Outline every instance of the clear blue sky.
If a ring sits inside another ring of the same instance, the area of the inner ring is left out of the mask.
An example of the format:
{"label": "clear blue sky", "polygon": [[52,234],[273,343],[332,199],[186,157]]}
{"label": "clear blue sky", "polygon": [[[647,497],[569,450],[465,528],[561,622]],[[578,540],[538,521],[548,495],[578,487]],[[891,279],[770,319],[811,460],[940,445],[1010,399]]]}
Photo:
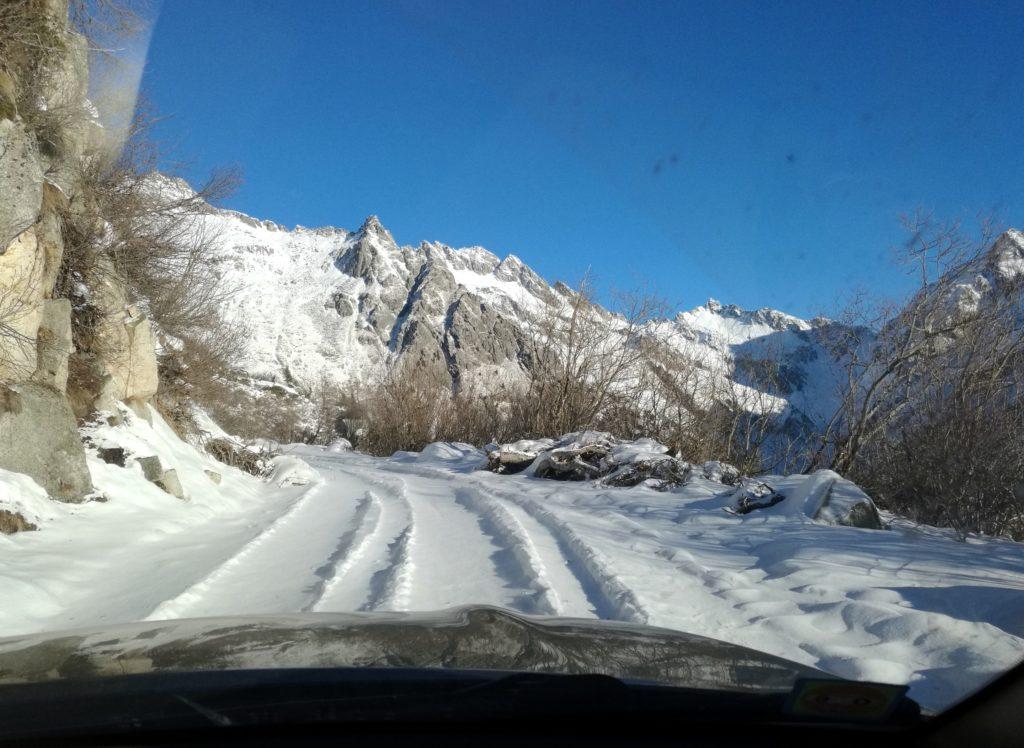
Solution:
{"label": "clear blue sky", "polygon": [[357,227],[366,214],[377,213],[402,244],[437,239],[456,246],[480,244],[500,255],[515,253],[549,279],[575,280],[590,265],[603,289],[648,284],[675,306],[690,308],[711,297],[749,307],[771,306],[807,316],[832,310],[852,284],[895,294],[907,280],[891,266],[889,248],[903,237],[897,217],[920,205],[952,218],[997,209],[1006,224],[1024,224],[1024,5],[1012,2],[655,2],[369,2],[218,0],[165,0],[158,11],[143,86],[166,121],[160,133],[191,164],[185,175],[196,179],[215,165],[238,164],[247,181],[228,206],[289,225]]}

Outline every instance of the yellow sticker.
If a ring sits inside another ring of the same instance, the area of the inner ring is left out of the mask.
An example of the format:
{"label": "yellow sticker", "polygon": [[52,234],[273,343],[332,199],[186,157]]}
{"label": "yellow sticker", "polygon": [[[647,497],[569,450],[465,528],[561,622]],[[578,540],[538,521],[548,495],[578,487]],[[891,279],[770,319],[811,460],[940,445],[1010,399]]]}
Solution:
{"label": "yellow sticker", "polygon": [[796,683],[787,706],[787,712],[795,716],[861,721],[885,719],[891,714],[907,692],[907,686],[822,679],[800,679]]}

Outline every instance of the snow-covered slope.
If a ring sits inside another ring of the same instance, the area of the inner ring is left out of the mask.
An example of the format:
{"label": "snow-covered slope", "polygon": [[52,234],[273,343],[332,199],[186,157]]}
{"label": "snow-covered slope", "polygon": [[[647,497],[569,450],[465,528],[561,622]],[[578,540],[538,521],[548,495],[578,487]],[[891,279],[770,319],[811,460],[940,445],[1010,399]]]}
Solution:
{"label": "snow-covered slope", "polygon": [[[225,314],[249,327],[245,351],[236,362],[239,371],[257,381],[281,383],[310,394],[324,381],[345,387],[359,381],[373,381],[395,362],[415,362],[456,385],[473,383],[485,391],[524,375],[537,321],[572,298],[574,292],[561,283],[549,284],[512,254],[502,259],[478,246],[458,249],[436,242],[400,247],[375,215],[367,218],[357,230],[286,228],[232,211],[211,209],[201,222],[201,231],[219,238],[216,270],[225,285],[238,291],[229,302]],[[776,425],[795,438],[827,422],[835,414],[846,375],[835,342],[855,340],[870,347],[875,336],[868,328],[852,328],[824,318],[804,320],[773,309],[747,310],[710,300],[704,305],[648,324],[643,331],[670,353],[697,363],[698,399],[730,397],[749,411],[779,413]],[[999,238],[977,267],[951,287],[951,302],[964,309],[1015,287],[1024,267],[1024,235],[1012,229]],[[188,189],[184,183],[166,180],[160,189]],[[614,330],[616,317],[604,311]]]}
{"label": "snow-covered slope", "polygon": [[[502,259],[479,247],[456,249],[437,242],[400,247],[374,215],[354,231],[332,228],[290,230],[231,211],[213,209],[201,220],[203,231],[220,239],[216,271],[225,285],[238,290],[226,307],[226,315],[247,325],[246,352],[235,362],[240,371],[258,381],[282,383],[310,393],[323,379],[341,386],[372,380],[397,361],[416,361],[457,384],[473,381],[486,387],[522,376],[528,357],[531,326],[549,310],[564,304],[573,292],[560,283],[550,285],[512,254]],[[748,311],[710,301],[705,305],[647,326],[646,331],[671,349],[700,362],[709,392],[731,388],[755,410],[767,408],[790,415],[793,421],[821,422],[834,412],[838,367],[826,344],[835,324],[821,318],[807,321],[770,309]],[[184,183],[172,183],[172,189],[185,189]]]}

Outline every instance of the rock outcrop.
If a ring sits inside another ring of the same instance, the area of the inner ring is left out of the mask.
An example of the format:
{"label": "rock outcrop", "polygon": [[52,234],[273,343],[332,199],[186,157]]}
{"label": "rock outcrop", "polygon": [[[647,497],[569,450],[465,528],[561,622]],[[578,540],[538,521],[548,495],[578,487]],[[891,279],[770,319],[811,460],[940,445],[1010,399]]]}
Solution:
{"label": "rock outcrop", "polygon": [[99,323],[95,335],[95,347],[97,354],[93,362],[94,373],[101,383],[92,407],[117,419],[116,401],[124,402],[143,418],[148,418],[148,412],[144,406],[156,393],[159,381],[156,354],[156,339],[150,321],[130,299],[124,286],[110,267],[92,291],[91,300],[99,313]]}
{"label": "rock outcrop", "polygon": [[[83,210],[79,176],[102,142],[103,131],[88,100],[88,51],[85,39],[68,27],[66,0],[47,0],[34,10],[53,38],[30,54],[41,54],[30,97],[18,89],[18,77],[0,73],[0,468],[29,475],[55,499],[80,501],[93,490],[74,413],[68,394],[70,356],[75,355],[71,301],[55,297],[64,254],[63,218]],[[85,392],[90,410],[104,408],[116,416],[118,399],[144,413],[142,406],[157,390],[157,376],[154,333],[147,318],[135,307],[115,272],[105,272],[102,287],[81,289],[96,311],[96,350],[84,357],[92,371],[75,387]]]}
{"label": "rock outcrop", "polygon": [[43,182],[43,169],[42,160],[34,137],[23,127],[11,119],[0,119],[0,194],[3,198],[0,202],[0,246],[6,248],[20,235],[32,227],[38,219],[42,200]]}
{"label": "rock outcrop", "polygon": [[0,468],[29,475],[54,498],[66,501],[80,501],[93,490],[83,447],[72,410],[64,393],[53,388],[33,382],[20,382],[15,384],[0,385]]}

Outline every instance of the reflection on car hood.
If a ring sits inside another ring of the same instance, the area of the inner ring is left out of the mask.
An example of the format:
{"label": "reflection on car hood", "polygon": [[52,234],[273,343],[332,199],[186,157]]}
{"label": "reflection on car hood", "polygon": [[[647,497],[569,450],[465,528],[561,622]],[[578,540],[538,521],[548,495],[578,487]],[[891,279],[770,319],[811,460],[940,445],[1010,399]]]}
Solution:
{"label": "reflection on car hood", "polygon": [[823,677],[814,669],[740,646],[690,634],[627,623],[579,619],[526,617],[493,607],[462,607],[434,613],[358,613],[216,618],[137,623],[104,628],[0,639],[0,683],[9,683],[152,672],[279,668],[387,667],[503,670],[554,673],[601,673],[632,681],[652,681],[691,688],[767,691],[788,691],[797,677]]}

